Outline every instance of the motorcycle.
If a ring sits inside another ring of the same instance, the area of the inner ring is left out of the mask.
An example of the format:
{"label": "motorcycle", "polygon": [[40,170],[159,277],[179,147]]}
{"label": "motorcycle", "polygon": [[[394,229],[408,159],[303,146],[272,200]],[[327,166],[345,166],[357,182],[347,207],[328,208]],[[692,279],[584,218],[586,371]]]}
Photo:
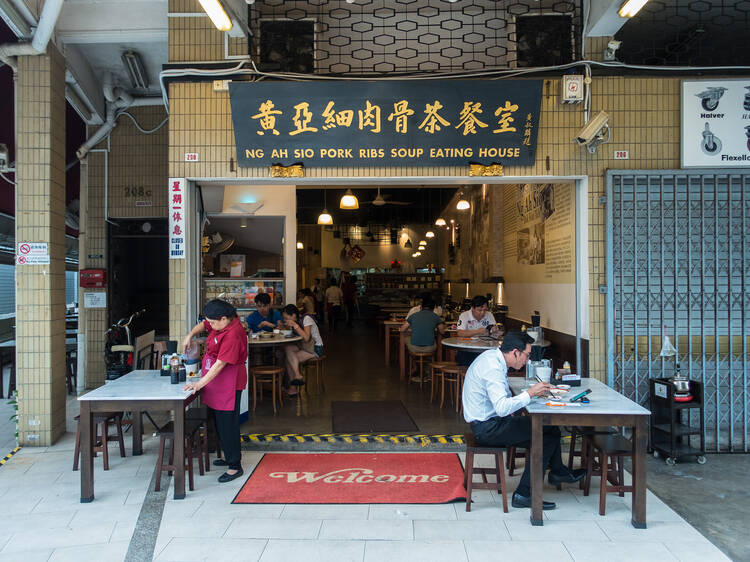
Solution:
{"label": "motorcycle", "polygon": [[104,355],[106,371],[106,380],[113,380],[133,370],[134,348],[130,327],[132,321],[145,313],[145,308],[134,313],[128,318],[122,318],[112,325],[105,333],[105,348]]}

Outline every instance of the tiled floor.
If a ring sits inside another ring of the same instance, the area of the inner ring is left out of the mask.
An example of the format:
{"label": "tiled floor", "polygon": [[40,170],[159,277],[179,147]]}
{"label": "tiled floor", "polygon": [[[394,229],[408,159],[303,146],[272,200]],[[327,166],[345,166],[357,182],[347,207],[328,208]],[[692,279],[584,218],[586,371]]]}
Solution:
{"label": "tiled floor", "polygon": [[[471,513],[466,512],[464,503],[429,505],[231,505],[231,501],[245,478],[226,484],[217,483],[218,469],[196,478],[196,489],[183,500],[173,500],[171,488],[167,493],[153,556],[154,561],[229,560],[381,561],[386,559],[438,561],[483,561],[496,559],[498,555],[537,560],[718,560],[727,559],[712,544],[652,494],[648,493],[648,530],[631,528],[629,498],[608,497],[606,517],[597,515],[598,497],[584,498],[575,486],[558,491],[547,485],[544,498],[558,502],[558,509],[544,512],[545,526],[531,527],[528,509],[513,509],[503,514],[499,496],[488,491],[476,491]],[[79,474],[71,471],[73,441],[72,434],[48,449],[24,448],[0,469],[0,499],[14,515],[7,518],[0,530],[0,556],[4,560],[124,560],[144,501],[155,462],[155,438],[144,439],[144,456],[121,459],[113,445],[110,471],[102,471],[99,458],[95,463],[96,500],[90,504],[79,504]],[[243,464],[247,472],[260,460],[262,453],[243,452]],[[509,489],[514,489],[517,476],[509,478]]]}
{"label": "tiled floor", "polygon": [[[95,460],[95,502],[80,504],[80,473],[71,471],[77,401],[72,396],[68,402],[68,434],[50,448],[24,448],[0,468],[0,497],[7,514],[0,528],[0,556],[4,560],[139,560],[151,558],[158,561],[179,560],[342,561],[425,560],[431,562],[486,561],[500,558],[562,561],[605,560],[727,560],[721,552],[652,493],[648,493],[648,530],[634,530],[630,525],[630,497],[608,496],[606,517],[598,516],[598,496],[583,497],[578,488],[545,488],[545,499],[557,501],[558,509],[544,512],[545,526],[531,527],[528,509],[513,509],[505,515],[497,495],[485,490],[475,491],[472,512],[466,513],[464,503],[432,505],[231,505],[231,501],[246,478],[219,485],[217,469],[196,478],[196,489],[183,500],[172,500],[172,487],[160,496],[150,491],[158,441],[151,436],[144,437],[144,456],[130,457],[130,439],[127,435],[128,458],[121,459],[114,444],[110,450],[111,470],[103,472],[100,459]],[[330,403],[331,399],[402,400],[424,433],[462,433],[466,427],[452,409],[440,409],[425,400],[415,385],[401,384],[396,367],[383,368],[382,348],[373,356],[341,339],[329,346],[339,363],[325,396],[311,395],[300,411],[291,405],[274,417],[267,400],[244,428],[243,432],[300,431],[300,423],[309,431],[330,431]],[[12,412],[3,399],[0,403],[0,446],[5,443],[2,455],[13,448],[12,426],[5,422]],[[243,451],[243,466],[248,474],[261,457],[261,452]],[[142,515],[163,500],[163,513],[151,524]],[[138,541],[140,536],[150,536],[156,543],[144,550]],[[517,476],[508,479],[508,489],[515,489]]]}

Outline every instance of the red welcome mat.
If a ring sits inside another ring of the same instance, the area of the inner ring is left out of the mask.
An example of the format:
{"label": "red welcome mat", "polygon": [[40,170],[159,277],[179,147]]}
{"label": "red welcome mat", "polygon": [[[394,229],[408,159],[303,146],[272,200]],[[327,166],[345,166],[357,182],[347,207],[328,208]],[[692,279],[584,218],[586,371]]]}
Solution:
{"label": "red welcome mat", "polygon": [[355,454],[333,453],[305,454],[283,454],[267,453],[261,460],[232,502],[236,504],[250,503],[303,504],[413,503],[418,504],[444,503],[465,498],[466,493],[463,482],[463,469],[458,455],[442,453],[393,453],[377,454],[369,453]]}

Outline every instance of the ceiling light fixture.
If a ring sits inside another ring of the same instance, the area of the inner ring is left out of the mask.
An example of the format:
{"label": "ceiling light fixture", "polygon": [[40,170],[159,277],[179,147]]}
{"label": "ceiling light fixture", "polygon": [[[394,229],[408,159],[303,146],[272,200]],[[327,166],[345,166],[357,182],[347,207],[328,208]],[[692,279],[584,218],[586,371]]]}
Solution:
{"label": "ceiling light fixture", "polygon": [[433,238],[435,237],[435,233],[431,230],[428,230],[425,234],[426,238]]}
{"label": "ceiling light fixture", "polygon": [[356,196],[352,192],[350,188],[349,188],[342,197],[340,201],[340,208],[353,210],[359,208],[358,200]]}
{"label": "ceiling light fixture", "polygon": [[422,255],[420,251],[418,251],[413,254],[415,256],[413,257],[418,257]]}
{"label": "ceiling light fixture", "polygon": [[427,243],[426,240],[421,240],[419,243],[419,245],[426,246]]}
{"label": "ceiling light fixture", "polygon": [[149,81],[148,75],[143,65],[140,55],[136,51],[128,50],[123,53],[121,58],[129,76],[133,88],[142,89],[148,89]]}
{"label": "ceiling light fixture", "polygon": [[459,210],[466,210],[470,208],[470,204],[467,200],[463,198],[463,194],[459,194],[459,200],[456,205],[456,209]]}
{"label": "ceiling light fixture", "polygon": [[245,217],[242,217],[240,223],[240,227],[243,228],[247,228],[247,221]]}
{"label": "ceiling light fixture", "polygon": [[444,218],[440,217],[433,223],[437,226],[446,226],[446,222]]}
{"label": "ceiling light fixture", "polygon": [[618,13],[619,17],[628,18],[635,16],[642,7],[646,4],[648,0],[627,0],[621,7]]}
{"label": "ceiling light fixture", "polygon": [[324,208],[318,218],[317,224],[322,225],[333,225],[333,220],[332,216],[328,213],[327,209],[326,200],[326,191],[327,190],[323,189],[324,197]]}
{"label": "ceiling light fixture", "polygon": [[224,8],[219,0],[199,0],[200,4],[217,29],[221,31],[228,31],[232,29],[232,23]]}
{"label": "ceiling light fixture", "polygon": [[305,249],[304,248],[304,244],[302,242],[298,241],[296,244],[296,248],[299,250]]}

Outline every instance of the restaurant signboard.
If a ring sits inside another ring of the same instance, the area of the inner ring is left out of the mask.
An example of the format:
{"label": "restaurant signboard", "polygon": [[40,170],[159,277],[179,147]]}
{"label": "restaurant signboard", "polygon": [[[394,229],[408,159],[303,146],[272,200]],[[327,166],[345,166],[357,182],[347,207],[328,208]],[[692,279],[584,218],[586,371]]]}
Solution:
{"label": "restaurant signboard", "polygon": [[415,81],[231,82],[229,89],[238,163],[244,167],[302,163],[307,166],[411,166],[466,165],[471,162],[527,166],[534,165],[539,122],[542,80],[466,80],[448,81],[423,80]]}

